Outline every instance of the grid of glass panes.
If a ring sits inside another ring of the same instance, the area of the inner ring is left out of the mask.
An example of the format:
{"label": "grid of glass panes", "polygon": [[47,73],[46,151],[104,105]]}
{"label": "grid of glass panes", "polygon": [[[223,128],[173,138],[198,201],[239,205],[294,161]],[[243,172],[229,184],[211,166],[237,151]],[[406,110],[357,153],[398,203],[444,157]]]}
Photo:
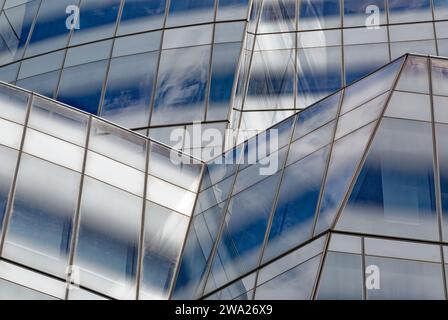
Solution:
{"label": "grid of glass panes", "polygon": [[[248,65],[241,65],[239,85],[245,88],[241,98],[235,100],[232,106],[231,127],[246,132],[265,129],[289,116],[293,110],[302,109],[373,71],[383,65],[408,52],[443,56],[448,54],[447,32],[448,2],[441,0],[420,0],[414,1],[398,0],[254,0],[251,16],[253,27],[248,29],[252,52]],[[244,135],[229,144],[240,143],[245,140]]]}
{"label": "grid of glass panes", "polygon": [[[20,1],[6,0],[0,15],[0,67],[0,79],[44,95],[105,118],[128,128],[141,129],[140,133],[158,136],[163,135],[163,130],[156,129],[161,126],[184,125],[199,121],[215,123],[217,127],[224,127],[227,122],[231,95],[242,43],[249,0],[104,0],[100,1],[86,0],[71,1],[47,0]],[[79,25],[70,18],[79,6]],[[142,128],[157,127],[149,131]],[[71,22],[74,28],[67,27]]]}
{"label": "grid of glass panes", "polygon": [[[269,153],[278,155],[279,171],[267,177],[260,175],[261,159],[251,166],[246,163],[248,146],[254,138],[223,155],[223,159],[234,158],[234,164],[225,166],[210,162],[199,193],[194,218],[185,249],[173,298],[182,298],[204,296],[212,298],[228,283],[253,283],[252,273],[330,229],[406,240],[440,243],[446,242],[446,194],[444,133],[448,103],[446,84],[448,80],[448,60],[411,55],[404,59],[400,59],[273,127],[279,130],[279,147]],[[444,298],[443,289],[433,296],[418,291],[415,296]],[[240,294],[252,295],[253,286]],[[257,151],[267,145],[259,142]]]}
{"label": "grid of glass panes", "polygon": [[[0,276],[2,289],[17,293],[16,297],[74,299],[106,298],[119,299],[167,299],[171,290],[176,266],[185,237],[199,187],[203,164],[142,136],[45,98],[3,84],[0,88],[0,157],[2,165],[0,169],[0,222],[2,236],[0,246]],[[70,273],[74,285],[67,286],[66,279]]]}

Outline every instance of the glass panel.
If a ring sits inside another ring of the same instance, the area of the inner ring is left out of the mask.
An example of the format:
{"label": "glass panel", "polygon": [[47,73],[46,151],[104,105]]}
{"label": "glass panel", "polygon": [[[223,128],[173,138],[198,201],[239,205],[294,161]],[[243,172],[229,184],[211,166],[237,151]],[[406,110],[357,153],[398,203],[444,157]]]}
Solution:
{"label": "glass panel", "polygon": [[55,71],[31,77],[17,81],[16,84],[19,87],[48,97],[53,98],[57,85],[59,75],[59,71]]}
{"label": "glass panel", "polygon": [[152,142],[149,161],[149,174],[156,176],[174,184],[178,185],[193,192],[197,192],[199,185],[200,174],[202,165],[198,162],[193,162],[186,157],[178,159],[182,162],[178,164],[172,162],[170,156],[172,156],[172,150],[154,143]]}
{"label": "glass panel", "polygon": [[209,103],[207,111],[207,121],[213,121],[227,119],[230,107],[230,101],[234,84],[234,80],[238,61],[240,54],[241,47],[240,43],[225,43],[223,44],[215,44],[213,49],[212,76],[210,86],[210,90]]}
{"label": "glass panel", "polygon": [[272,223],[267,247],[266,247],[263,259],[265,261],[281,254],[307,240],[312,236],[312,229],[318,200],[328,157],[328,148],[325,148],[285,169],[276,209]]}
{"label": "glass panel", "polygon": [[338,111],[340,101],[341,93],[337,93],[329,97],[306,109],[299,114],[297,121],[293,141],[322,126],[335,118]]}
{"label": "glass panel", "polygon": [[163,26],[166,3],[166,0],[126,0],[123,7],[120,24],[118,31],[119,35],[161,28]]}
{"label": "glass panel", "polygon": [[129,128],[148,127],[149,117],[149,108],[151,100],[155,70],[158,59],[158,52],[153,52],[112,59],[110,66],[101,116],[113,122]]}
{"label": "glass panel", "polygon": [[448,2],[445,0],[433,0],[434,5],[435,19],[438,20],[447,19],[448,17]]}
{"label": "glass panel", "polygon": [[80,226],[74,264],[79,267],[80,285],[119,299],[135,299],[135,281],[142,207],[142,199],[134,196],[115,188],[86,177],[84,181],[80,215]]}
{"label": "glass panel", "polygon": [[432,86],[433,94],[439,95],[448,96],[448,87],[446,84],[448,80],[448,60],[436,59],[431,59],[432,72]]}
{"label": "glass panel", "polygon": [[161,35],[161,30],[156,32],[151,32],[129,36],[116,38],[114,43],[114,47],[112,55],[113,58],[121,56],[143,53],[152,51],[156,51],[160,49]]}
{"label": "glass panel", "polygon": [[167,299],[175,267],[185,238],[189,220],[184,216],[180,215],[160,206],[147,202],[146,206],[143,263],[142,276],[140,294],[140,299]]}
{"label": "glass panel", "polygon": [[6,86],[0,86],[0,105],[2,106],[0,109],[0,117],[17,122],[24,125],[26,113],[28,108],[28,94],[21,91],[15,90]]}
{"label": "glass panel", "polygon": [[203,45],[210,44],[212,41],[213,25],[203,25],[199,26],[196,26],[181,28],[168,29],[164,32],[163,49],[168,49],[198,45]]}
{"label": "glass panel", "polygon": [[348,85],[383,66],[389,62],[389,47],[388,43],[376,43],[374,44],[351,45],[344,47],[344,59],[346,78],[346,84]]}
{"label": "glass panel", "polygon": [[35,97],[33,99],[33,105],[28,122],[28,126],[38,130],[84,147],[86,142],[86,136],[88,117],[84,114],[71,110],[68,108],[60,106],[47,100],[46,100]]}
{"label": "glass panel", "polygon": [[278,186],[279,174],[271,177],[239,194],[231,200],[217,254],[214,259],[213,275],[218,287],[228,281],[232,280],[256,267],[265,235],[269,216],[271,211],[275,193],[275,190]]}
{"label": "glass panel", "polygon": [[341,113],[343,114],[368,101],[387,91],[391,90],[393,86],[393,83],[404,59],[400,59],[387,66],[367,77],[353,84],[346,89]]}
{"label": "glass panel", "polygon": [[167,26],[174,26],[194,24],[208,22],[213,21],[214,13],[214,0],[171,0],[170,9],[168,18],[167,22]]}
{"label": "glass panel", "polygon": [[396,88],[398,90],[408,91],[422,93],[429,93],[429,86],[428,63],[428,59],[426,58],[417,57],[410,56],[407,60],[402,72]]}
{"label": "glass panel", "polygon": [[85,173],[90,176],[117,187],[142,197],[144,189],[144,173],[121,163],[100,155],[94,152],[88,151]]}
{"label": "glass panel", "polygon": [[342,200],[346,193],[355,174],[357,168],[370,138],[376,123],[372,123],[335,142],[332,153],[327,175],[324,193],[322,194],[321,206],[316,227],[315,234],[319,234],[329,228],[332,224]]}
{"label": "glass panel", "polygon": [[231,42],[240,42],[240,46],[243,39],[245,28],[245,22],[232,22],[228,23],[219,23],[215,24],[215,28],[214,41],[215,44]]}
{"label": "glass panel", "polygon": [[227,20],[242,19],[246,19],[248,14],[248,0],[218,0],[218,11],[216,20]]}
{"label": "glass panel", "polygon": [[23,126],[17,124],[9,121],[4,120],[0,118],[0,145],[7,146],[19,150],[20,148],[23,130]]}
{"label": "glass panel", "polygon": [[400,92],[396,91],[393,94],[388,106],[386,110],[385,116],[389,117],[393,117],[407,119],[426,121],[431,121],[432,117],[431,113],[430,98],[428,95],[416,94],[404,92]]}
{"label": "glass panel", "polygon": [[252,68],[247,97],[244,107],[246,110],[269,109],[294,109],[294,68],[295,62],[293,50],[277,50],[275,51],[268,51],[254,52],[252,66]]}
{"label": "glass panel", "polygon": [[49,72],[61,69],[63,60],[65,55],[63,50],[52,53],[39,56],[34,58],[23,60],[21,65],[19,74],[17,79],[22,79]]}
{"label": "glass panel", "polygon": [[[190,48],[167,50],[162,53],[158,78],[156,95],[151,125],[156,125],[192,122],[198,120],[203,120],[210,54],[210,46],[199,46]],[[182,64],[177,63],[182,60]]]}
{"label": "glass panel", "polygon": [[64,141],[39,132],[32,129],[27,129],[23,151],[38,157],[60,165],[76,171],[81,172],[83,163],[84,149]]}
{"label": "glass panel", "polygon": [[[0,68],[0,79],[5,82],[8,83],[13,83],[16,79],[19,67],[19,63],[15,63]],[[0,58],[1,60],[1,56]]]}
{"label": "glass panel", "polygon": [[3,224],[3,221],[8,199],[9,194],[16,165],[17,160],[18,152],[9,148],[0,145],[0,161],[2,165],[0,167],[0,231]]}
{"label": "glass panel", "polygon": [[11,219],[9,223],[3,252],[3,256],[24,265],[64,278],[69,256],[72,222],[76,209],[79,190],[80,174],[24,154],[21,158],[20,169],[18,173],[16,190]]}
{"label": "glass panel", "polygon": [[67,22],[69,22],[68,15],[65,14],[67,7],[74,4],[74,0],[60,0],[56,1],[52,0],[43,0],[40,6],[37,20],[33,29],[32,35],[26,51],[26,56],[28,57],[62,48],[67,46],[68,36],[70,34],[70,30],[67,26]]}
{"label": "glass panel", "polygon": [[0,263],[0,277],[4,280],[23,286],[41,293],[44,293],[60,299],[64,299],[65,295],[66,288],[66,284],[64,281],[56,280],[55,278],[44,275],[42,273],[36,272],[26,268],[17,266],[16,264],[9,263],[2,260]]}
{"label": "glass panel", "polygon": [[94,0],[81,0],[80,17],[80,29],[74,29],[71,39],[70,44],[73,45],[109,37],[113,35],[116,27],[116,21],[120,6],[121,0],[104,0],[100,1]]}
{"label": "glass panel", "polygon": [[340,26],[341,19],[340,18],[340,7],[339,0],[302,0],[300,4],[299,15],[299,30],[322,29],[332,28],[336,28]]}
{"label": "glass panel", "polygon": [[56,300],[56,298],[28,288],[24,287],[12,282],[7,281],[0,279],[0,300]]}
{"label": "glass panel", "polygon": [[303,108],[336,91],[341,88],[342,84],[341,66],[342,64],[342,51],[340,46],[332,47],[313,48],[298,50],[298,95],[297,108]]}
{"label": "glass panel", "polygon": [[331,237],[331,241],[328,248],[329,251],[333,251],[346,253],[361,254],[362,250],[362,241],[360,237],[349,236],[337,234],[332,234]]}
{"label": "glass panel", "polygon": [[[337,226],[340,229],[373,234],[389,235],[399,237],[435,240],[439,238],[437,229],[437,219],[435,209],[435,193],[433,165],[432,131],[430,123],[391,119],[385,118],[382,122],[371,149],[344,211]],[[412,161],[403,161],[403,159],[412,159]]]}
{"label": "glass panel", "polygon": [[192,212],[196,197],[194,193],[188,191],[159,179],[149,175],[147,183],[147,199],[167,207],[188,216],[192,215]]}
{"label": "glass panel", "polygon": [[440,264],[384,258],[366,256],[366,265],[373,265],[378,267],[380,271],[381,281],[379,290],[367,290],[367,298],[372,299],[391,300],[395,299],[418,300],[432,300],[445,299],[443,284],[442,267]]}
{"label": "glass panel", "polygon": [[383,111],[385,106],[386,100],[389,96],[389,92],[386,93],[359,107],[347,113],[340,117],[338,122],[338,126],[335,139],[339,139],[349,133],[350,133],[367,124],[378,119]]}
{"label": "glass panel", "polygon": [[73,47],[68,49],[64,65],[65,69],[66,68],[97,61],[102,60],[109,59],[112,45],[112,40],[108,40],[104,41],[96,42],[90,44],[79,46]]}
{"label": "glass panel", "polygon": [[[91,63],[63,69],[59,87],[57,99],[62,102],[93,114],[97,114],[105,73],[107,65],[107,61],[101,61],[97,62]],[[79,79],[83,79],[83,81],[79,81]]]}
{"label": "glass panel", "polygon": [[376,238],[365,238],[365,255],[388,257],[398,258],[410,260],[424,260],[422,261],[441,263],[441,253],[439,245],[429,245],[420,243],[405,241],[393,241]]}
{"label": "glass panel", "polygon": [[265,283],[256,289],[255,300],[280,300],[284,299],[289,300],[310,300],[312,291],[319,267],[321,257],[320,255],[271,280]]}
{"label": "glass panel", "polygon": [[390,44],[391,50],[391,58],[394,59],[400,57],[409,52],[417,52],[423,55],[430,55],[434,56],[437,55],[436,44],[435,40],[421,40],[417,41],[413,41],[393,42]]}
{"label": "glass panel", "polygon": [[325,146],[331,142],[333,138],[335,122],[332,122],[303,137],[292,143],[290,149],[288,157],[287,166],[294,162],[303,158],[315,152]]}
{"label": "glass panel", "polygon": [[93,300],[91,301],[100,300],[109,300],[99,295],[93,293],[89,291],[74,287],[69,291],[68,300],[75,300],[88,301]]}
{"label": "glass panel", "polygon": [[144,172],[145,170],[147,144],[145,138],[108,124],[96,119],[93,119],[89,143],[89,149],[97,152],[128,165],[132,166]]}
{"label": "glass panel", "polygon": [[433,96],[434,108],[434,117],[436,122],[448,123],[448,97],[445,97]]}
{"label": "glass panel", "polygon": [[[387,23],[385,12],[385,0],[344,0],[344,27],[363,26],[374,27],[383,24]],[[369,7],[371,6],[377,6],[375,7]]]}
{"label": "glass panel", "polygon": [[363,280],[362,259],[360,255],[356,255],[343,253],[328,252],[325,261],[320,281],[318,292],[317,299],[322,300],[361,300],[363,297]]}
{"label": "glass panel", "polygon": [[389,22],[394,23],[411,22],[432,20],[430,0],[408,1],[410,0],[389,0]]}
{"label": "glass panel", "polygon": [[295,30],[295,24],[296,0],[265,0],[263,3],[263,9],[258,28],[257,32],[261,33],[278,32],[286,32]]}

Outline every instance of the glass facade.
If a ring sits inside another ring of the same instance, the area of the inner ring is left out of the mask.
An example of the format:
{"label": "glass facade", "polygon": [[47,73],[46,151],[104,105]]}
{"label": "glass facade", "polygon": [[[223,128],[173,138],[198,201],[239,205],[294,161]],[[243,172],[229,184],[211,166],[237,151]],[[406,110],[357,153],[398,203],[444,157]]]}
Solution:
{"label": "glass facade", "polygon": [[[0,297],[14,299],[166,299],[172,290],[174,271],[178,262],[199,187],[204,164],[154,141],[101,119],[24,90],[2,84],[0,91],[0,154],[1,164],[0,205],[1,228],[0,279]],[[173,159],[181,161],[182,165],[173,165]]]}
{"label": "glass facade", "polygon": [[180,266],[172,299],[306,299],[446,299],[444,253],[446,242],[444,156],[445,94],[447,59],[414,55],[404,55],[375,72],[272,127],[280,132],[278,147],[268,151],[279,160],[278,171],[264,177],[259,171],[264,159],[248,165],[246,161],[248,147],[257,140],[259,149],[263,148],[259,135],[231,150],[224,157],[237,155],[235,165],[217,169],[215,163],[208,163]]}

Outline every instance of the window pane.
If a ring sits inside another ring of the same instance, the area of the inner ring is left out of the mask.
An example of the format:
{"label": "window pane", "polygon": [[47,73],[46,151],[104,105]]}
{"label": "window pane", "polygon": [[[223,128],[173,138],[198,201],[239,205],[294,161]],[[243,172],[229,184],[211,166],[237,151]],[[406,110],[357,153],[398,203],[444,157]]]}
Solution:
{"label": "window pane", "polygon": [[322,126],[332,120],[336,118],[336,113],[338,112],[341,94],[342,93],[337,93],[329,97],[306,109],[299,114],[297,121],[293,141]]}
{"label": "window pane", "polygon": [[363,280],[362,259],[360,255],[356,255],[343,253],[328,252],[325,261],[320,281],[318,292],[317,299],[322,300],[361,300],[363,297]]}
{"label": "window pane", "polygon": [[265,235],[266,229],[274,198],[275,190],[278,186],[279,174],[269,178],[247,190],[239,194],[231,200],[217,254],[214,259],[214,269],[213,276],[218,287],[228,281],[232,280],[256,267]]}
{"label": "window pane", "polygon": [[195,26],[181,28],[167,29],[164,33],[163,49],[168,49],[198,45],[203,45],[210,44],[212,41],[213,25],[203,25],[199,26]]}
{"label": "window pane", "polygon": [[396,90],[400,90],[421,93],[429,93],[429,82],[428,67],[429,67],[427,58],[415,57],[410,56],[407,60],[399,79]]}
{"label": "window pane", "polygon": [[391,300],[395,299],[418,300],[434,300],[445,299],[443,284],[442,268],[441,264],[404,260],[366,256],[366,265],[375,265],[380,269],[381,281],[379,290],[368,290],[367,295],[368,299],[372,299]]}
{"label": "window pane", "polygon": [[217,20],[226,20],[243,19],[247,19],[248,7],[248,0],[218,0],[218,9]]}
{"label": "window pane", "polygon": [[152,203],[147,202],[146,207],[145,224],[143,265],[141,285],[140,299],[167,299],[175,269],[187,230],[188,222],[188,218]]}
{"label": "window pane", "polygon": [[0,105],[2,106],[0,109],[0,117],[17,122],[21,124],[25,123],[25,118],[28,107],[28,94],[5,86],[0,86]]}
{"label": "window pane", "polygon": [[400,92],[396,91],[393,94],[388,106],[386,110],[385,116],[392,117],[408,119],[424,121],[431,121],[432,116],[431,113],[430,98],[428,95],[416,94],[404,92]]}
{"label": "window pane", "polygon": [[285,169],[277,205],[270,232],[268,245],[266,248],[263,259],[265,261],[281,254],[305,241],[311,237],[317,203],[321,188],[324,173],[328,157],[328,147],[321,150]]}
{"label": "window pane", "polygon": [[[375,25],[386,24],[385,9],[385,0],[344,0],[344,27],[363,26],[370,26]],[[372,20],[368,19],[373,13],[377,15],[377,11],[372,12],[372,11],[367,9],[378,10],[368,6],[376,6],[379,10],[379,21],[375,21],[375,17]],[[371,22],[368,25],[367,22]]]}
{"label": "window pane", "polygon": [[24,265],[64,278],[69,255],[72,222],[76,207],[79,190],[80,174],[24,154],[22,156],[17,181],[13,211],[9,225],[3,255],[8,258]]}
{"label": "window pane", "polygon": [[23,151],[38,157],[60,165],[76,171],[81,172],[84,154],[84,149],[64,141],[39,132],[32,129],[27,129]]}
{"label": "window pane", "polygon": [[244,107],[246,110],[269,109],[294,109],[294,68],[295,62],[293,50],[277,50],[273,51],[256,51],[253,55],[252,68],[247,97]]}
{"label": "window pane", "polygon": [[[156,125],[182,123],[186,123],[199,120],[203,120],[210,54],[210,46],[199,46],[190,48],[167,50],[163,50],[160,65],[155,102],[152,117],[151,125]],[[181,59],[182,64],[178,63]]]}
{"label": "window pane", "polygon": [[129,128],[148,127],[149,117],[149,110],[152,93],[153,84],[155,69],[158,57],[158,52],[151,52],[142,54],[116,58],[111,61],[107,83],[105,96],[101,114],[105,118],[113,122]]}
{"label": "window pane", "polygon": [[436,137],[438,153],[439,160],[441,199],[442,204],[443,220],[443,240],[448,239],[448,147],[445,139],[448,135],[448,125],[440,124],[436,124]]}
{"label": "window pane", "polygon": [[261,33],[278,32],[283,32],[294,31],[296,28],[295,24],[296,0],[266,0],[263,4],[263,11],[260,20],[257,32]]}
{"label": "window pane", "polygon": [[259,287],[256,290],[255,300],[280,300],[284,299],[291,300],[310,300],[321,257],[320,255],[273,279]]}
{"label": "window pane", "polygon": [[[433,165],[432,135],[431,124],[427,123],[385,118],[382,122],[364,166],[357,180],[347,205],[339,221],[337,228],[357,232],[433,240],[439,239],[435,207],[435,193]],[[412,161],[403,161],[403,159],[412,159]]]}
{"label": "window pane", "polygon": [[120,0],[104,0],[100,1],[92,0],[81,0],[80,17],[80,29],[75,29],[71,38],[70,44],[73,45],[109,37],[112,36],[115,30],[117,17],[120,6]]}
{"label": "window pane", "polygon": [[86,142],[86,136],[88,117],[84,114],[60,106],[52,102],[37,97],[33,97],[33,104],[28,123],[28,126],[57,137],[84,147]]}
{"label": "window pane", "polygon": [[171,0],[169,14],[167,22],[167,26],[174,26],[194,24],[208,22],[213,21],[214,11],[214,0]]}
{"label": "window pane", "polygon": [[430,4],[430,0],[408,1],[410,0],[389,0],[389,15],[390,23],[411,22],[432,20],[431,8]]}
{"label": "window pane", "polygon": [[48,52],[65,47],[67,45],[68,37],[70,30],[66,26],[66,21],[69,17],[65,13],[68,6],[73,4],[74,1],[70,0],[43,0],[40,7],[36,23],[33,29],[32,36],[26,50],[26,55],[28,57],[46,52]]}
{"label": "window pane", "polygon": [[84,286],[118,299],[135,299],[135,281],[142,207],[142,199],[87,177],[84,181],[80,217],[80,226],[74,264],[80,267],[80,284]]}
{"label": "window pane", "polygon": [[448,79],[448,61],[441,59],[431,59],[432,69],[432,78],[433,94],[440,95],[448,96],[448,89],[445,84]]}
{"label": "window pane", "polygon": [[227,119],[230,107],[230,103],[236,70],[241,48],[240,47],[240,43],[224,43],[222,44],[215,44],[213,51],[212,74],[209,102],[207,113],[207,121],[213,121]]}
{"label": "window pane", "polygon": [[[97,114],[105,73],[107,61],[100,61],[98,62],[90,63],[64,69],[60,81],[57,99],[62,102],[93,114]],[[79,81],[79,79],[83,79],[83,81]]]}
{"label": "window pane", "polygon": [[341,72],[342,58],[341,47],[329,47],[302,49],[298,51],[298,97],[297,108],[303,108],[336,91],[341,88],[342,84]]}
{"label": "window pane", "polygon": [[0,300],[56,300],[56,298],[28,288],[17,284],[12,282],[7,281],[0,279]]}
{"label": "window pane", "polygon": [[18,152],[9,148],[0,145],[0,161],[2,164],[0,167],[0,231],[3,224],[3,220],[7,204],[9,193],[11,186],[15,168],[17,160]]}
{"label": "window pane", "polygon": [[340,26],[340,7],[339,0],[302,0],[300,5],[299,26],[299,30],[323,29],[332,28],[336,28]]}
{"label": "window pane", "polygon": [[128,33],[132,33],[155,29],[161,28],[163,24],[166,4],[166,0],[126,0],[124,4],[123,11],[121,17],[120,25],[118,31],[119,35]]}
{"label": "window pane", "polygon": [[0,118],[0,144],[4,146],[10,147],[19,150],[20,148],[23,130],[23,126],[17,124]]}

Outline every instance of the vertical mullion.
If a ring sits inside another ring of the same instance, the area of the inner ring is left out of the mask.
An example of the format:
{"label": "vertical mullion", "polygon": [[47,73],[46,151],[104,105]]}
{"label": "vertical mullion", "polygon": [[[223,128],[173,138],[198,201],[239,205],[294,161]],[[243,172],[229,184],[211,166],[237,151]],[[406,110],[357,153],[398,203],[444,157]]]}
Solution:
{"label": "vertical mullion", "polygon": [[209,64],[208,71],[207,90],[206,88],[205,100],[204,111],[203,120],[201,121],[206,121],[207,119],[208,108],[211,89],[212,73],[213,60],[214,56],[215,40],[215,36],[217,21],[216,23],[217,16],[218,4],[219,0],[215,0],[214,5],[214,16],[213,21],[212,36],[210,48]]}
{"label": "vertical mullion", "polygon": [[[89,152],[90,134],[91,136],[92,121],[93,117],[89,116],[88,124],[86,134],[85,148],[82,167],[81,176],[78,195],[76,211],[74,216],[73,221],[72,233],[70,243],[70,250],[68,263],[68,267],[71,267],[73,265],[76,248],[77,246],[79,229],[80,225],[80,215],[85,175],[86,168],[87,158]],[[67,301],[70,291],[70,279],[67,279],[69,282],[67,282],[66,293],[65,298]]]}
{"label": "vertical mullion", "polygon": [[322,254],[322,256],[318,269],[312,290],[312,292],[310,298],[312,300],[316,300],[320,283],[320,282],[325,265],[326,257],[327,259],[328,250],[332,235],[333,235],[332,232],[328,232],[326,237]]}

